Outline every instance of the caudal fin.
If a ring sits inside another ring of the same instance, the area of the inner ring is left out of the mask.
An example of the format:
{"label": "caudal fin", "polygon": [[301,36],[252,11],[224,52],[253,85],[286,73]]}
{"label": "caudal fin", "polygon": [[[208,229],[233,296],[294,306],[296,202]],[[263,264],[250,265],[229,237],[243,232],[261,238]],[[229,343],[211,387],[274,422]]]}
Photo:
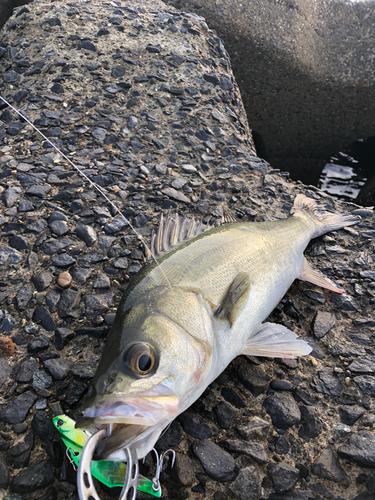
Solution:
{"label": "caudal fin", "polygon": [[285,326],[273,323],[264,323],[258,331],[251,335],[246,343],[244,350],[241,354],[266,357],[291,358],[295,358],[299,356],[304,356],[310,353],[312,350],[308,343],[299,338],[296,334],[287,328]]}
{"label": "caudal fin", "polygon": [[295,199],[291,213],[298,216],[298,212],[303,212],[310,216],[316,223],[316,232],[313,237],[316,237],[326,233],[332,231],[348,226],[356,224],[361,221],[361,217],[345,213],[333,213],[328,211],[325,207],[314,200],[302,194],[298,194]]}

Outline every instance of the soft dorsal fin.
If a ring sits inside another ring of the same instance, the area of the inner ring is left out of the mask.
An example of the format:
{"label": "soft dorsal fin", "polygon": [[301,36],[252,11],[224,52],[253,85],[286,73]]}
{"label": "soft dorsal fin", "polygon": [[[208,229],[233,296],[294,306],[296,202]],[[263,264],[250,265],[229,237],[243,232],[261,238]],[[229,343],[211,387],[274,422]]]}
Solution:
{"label": "soft dorsal fin", "polygon": [[221,319],[227,319],[232,326],[242,309],[247,299],[250,289],[250,283],[249,274],[242,272],[238,273],[230,285],[221,303],[215,312],[215,316]]}
{"label": "soft dorsal fin", "polygon": [[176,246],[214,227],[197,220],[193,217],[189,218],[186,214],[183,218],[176,213],[173,217],[170,210],[169,210],[165,218],[162,213],[161,216],[157,232],[152,233],[150,246],[151,252],[146,248],[145,251],[146,260],[150,260],[152,255],[156,257],[161,253],[171,249]]}
{"label": "soft dorsal fin", "polygon": [[316,285],[330,290],[343,295],[344,291],[337,287],[337,285],[327,277],[319,270],[317,269],[304,257],[302,269],[299,277],[297,278],[300,280],[309,282]]}
{"label": "soft dorsal fin", "polygon": [[225,209],[224,208],[221,224],[232,223],[240,222],[238,220],[229,210]]}

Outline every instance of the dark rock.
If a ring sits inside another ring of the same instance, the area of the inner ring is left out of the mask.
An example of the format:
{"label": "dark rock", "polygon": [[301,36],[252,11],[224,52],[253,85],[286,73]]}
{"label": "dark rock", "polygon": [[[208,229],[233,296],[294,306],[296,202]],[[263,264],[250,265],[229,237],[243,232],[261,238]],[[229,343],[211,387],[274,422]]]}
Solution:
{"label": "dark rock", "polygon": [[8,362],[5,358],[1,356],[0,359],[0,387],[1,387],[11,373],[12,372],[12,368],[10,366]]}
{"label": "dark rock", "polygon": [[230,425],[233,418],[236,414],[237,413],[235,409],[229,404],[224,401],[221,401],[214,409],[214,413],[215,411],[218,421],[219,425],[224,429],[228,428]]}
{"label": "dark rock", "polygon": [[288,440],[283,436],[281,436],[277,438],[275,444],[275,452],[280,455],[286,454],[289,453],[290,449],[290,446]]}
{"label": "dark rock", "polygon": [[354,377],[354,380],[364,394],[371,396],[375,395],[375,376],[366,375],[362,375],[360,376]]}
{"label": "dark rock", "polygon": [[23,468],[28,466],[30,459],[31,452],[33,448],[34,444],[34,439],[33,434],[31,431],[25,438],[25,439],[9,449],[6,455],[6,463],[14,469],[18,469]]}
{"label": "dark rock", "polygon": [[361,431],[352,435],[351,436],[347,443],[342,446],[338,449],[338,454],[344,458],[352,460],[361,466],[368,467],[375,467],[375,436],[373,432],[367,431]]}
{"label": "dark rock", "polygon": [[116,233],[120,231],[124,228],[128,226],[128,222],[124,220],[124,218],[120,216],[118,216],[113,219],[111,223],[110,223],[104,227],[104,230],[106,234],[111,234]]}
{"label": "dark rock", "polygon": [[91,42],[87,40],[84,40],[79,46],[78,48],[80,49],[84,49],[92,52],[96,52],[97,50],[94,44]]}
{"label": "dark rock", "polygon": [[118,67],[113,67],[111,71],[111,76],[114,78],[120,78],[124,76],[125,74],[125,69],[122,67],[120,67],[116,66]]}
{"label": "dark rock", "polygon": [[11,424],[15,424],[20,423],[24,421],[29,411],[37,399],[37,395],[32,391],[26,391],[20,395],[15,398],[9,405],[6,409],[0,410],[0,421],[2,421]]}
{"label": "dark rock", "polygon": [[355,423],[366,411],[363,407],[356,405],[351,406],[347,405],[343,406],[340,406],[338,412],[339,410],[340,420],[341,422],[350,426],[355,424]]}
{"label": "dark rock", "polygon": [[89,295],[85,297],[85,301],[86,313],[87,315],[92,316],[100,315],[106,312],[111,306],[114,294],[112,292],[103,293],[94,295]]}
{"label": "dark rock", "polygon": [[51,283],[53,278],[51,273],[47,272],[41,272],[35,274],[31,277],[31,281],[32,281],[35,287],[39,292],[45,290]]}
{"label": "dark rock", "polygon": [[80,285],[84,284],[91,273],[91,269],[79,268],[73,268],[70,272],[73,278],[76,282],[76,283]]}
{"label": "dark rock", "polygon": [[269,462],[263,445],[259,443],[250,441],[250,442],[239,440],[229,439],[220,443],[223,447],[230,451],[245,455],[250,457],[254,460],[262,464]]}
{"label": "dark rock", "polygon": [[174,466],[170,469],[170,473],[172,477],[176,478],[182,485],[187,486],[191,486],[195,481],[195,477],[194,466],[192,460],[188,456],[181,453],[176,453],[175,462]]}
{"label": "dark rock", "polygon": [[76,262],[76,259],[66,253],[63,253],[56,256],[51,259],[53,265],[57,267],[68,267],[72,265]]}
{"label": "dark rock", "polygon": [[245,408],[246,404],[244,400],[232,389],[227,387],[224,387],[221,392],[221,394],[224,398],[227,401],[233,406],[239,409]]}
{"label": "dark rock", "polygon": [[7,310],[0,310],[0,333],[2,333],[10,331],[17,326],[17,323],[15,319],[9,314]]}
{"label": "dark rock", "polygon": [[71,370],[72,374],[80,378],[86,378],[91,379],[94,375],[96,371],[97,365],[97,363],[91,362],[82,361],[78,361],[73,364],[73,366]]}
{"label": "dark rock", "polygon": [[33,339],[32,341],[27,344],[27,348],[28,352],[32,354],[35,353],[39,352],[42,350],[48,349],[49,345],[49,339],[47,335],[43,334],[41,334]]}
{"label": "dark rock", "polygon": [[160,44],[154,45],[153,45],[150,44],[146,46],[146,50],[150,53],[159,53],[161,52],[161,48]]}
{"label": "dark rock", "polygon": [[54,476],[49,463],[45,460],[39,461],[27,468],[23,469],[12,479],[11,486],[11,490],[16,493],[23,494],[27,494],[46,487],[54,481]]}
{"label": "dark rock", "polygon": [[342,390],[342,386],[338,378],[333,369],[326,367],[319,371],[317,375],[313,379],[311,383],[312,387],[316,392],[326,394],[332,396],[339,396]]}
{"label": "dark rock", "polygon": [[300,406],[301,415],[301,419],[303,423],[299,430],[299,436],[303,438],[304,440],[308,441],[311,439],[315,438],[320,434],[322,429],[320,421],[317,414],[316,410],[310,406]]}
{"label": "dark rock", "polygon": [[53,381],[51,377],[45,372],[41,370],[35,370],[33,374],[33,388],[38,391],[42,391],[45,389],[47,389],[53,385]]}
{"label": "dark rock", "polygon": [[334,295],[331,299],[332,303],[339,309],[348,312],[355,312],[359,310],[360,309],[358,304],[354,298],[350,296],[344,295]]}
{"label": "dark rock", "polygon": [[261,368],[255,365],[250,365],[247,361],[242,361],[239,366],[237,372],[237,376],[239,380],[255,397],[260,395],[260,394],[264,393],[271,379]]}
{"label": "dark rock", "polygon": [[8,208],[10,208],[15,205],[15,204],[18,200],[22,191],[20,187],[14,186],[9,186],[4,193],[2,197],[5,205]]}
{"label": "dark rock", "polygon": [[322,311],[318,311],[314,321],[314,325],[313,329],[315,337],[319,339],[324,337],[334,325],[336,320],[335,316],[328,312]]}
{"label": "dark rock", "polygon": [[53,234],[55,234],[58,236],[62,236],[68,232],[69,232],[69,229],[66,222],[62,220],[56,220],[48,224]]}
{"label": "dark rock", "polygon": [[232,493],[234,497],[239,500],[258,500],[260,495],[261,487],[261,480],[257,468],[253,466],[249,466],[240,470],[239,474],[233,482],[229,485],[229,489]]}
{"label": "dark rock", "polygon": [[297,402],[301,402],[305,405],[310,406],[316,406],[317,402],[304,390],[300,388],[296,388],[293,392],[293,396],[294,398]]}
{"label": "dark rock", "polygon": [[167,449],[171,448],[176,447],[180,444],[182,431],[179,423],[175,419],[167,429],[161,436],[155,445],[155,450],[164,452]]}
{"label": "dark rock", "polygon": [[32,186],[27,189],[26,194],[30,196],[34,196],[40,198],[46,198],[46,196],[52,188],[48,185],[34,185],[36,186]]}
{"label": "dark rock", "polygon": [[257,417],[253,417],[247,422],[243,424],[238,426],[238,431],[242,437],[248,440],[252,438],[259,438],[263,439],[267,436],[269,431],[270,425],[269,423]]}
{"label": "dark rock", "polygon": [[47,444],[54,439],[54,426],[51,417],[44,411],[38,411],[33,418],[32,423],[31,422],[32,427],[35,432],[43,442]]}
{"label": "dark rock", "polygon": [[46,303],[50,311],[51,312],[55,312],[56,308],[61,296],[61,291],[57,289],[52,289],[47,293],[46,298]]}
{"label": "dark rock", "polygon": [[107,131],[103,128],[99,127],[95,127],[92,131],[91,133],[93,137],[99,141],[103,141],[105,138],[107,134]]}
{"label": "dark rock", "polygon": [[[6,440],[0,435],[0,451],[7,451],[9,449],[10,445],[8,441]],[[1,485],[0,487],[1,489]]]}
{"label": "dark rock", "polygon": [[230,78],[227,76],[223,74],[221,74],[220,77],[220,88],[223,90],[232,90],[233,88],[233,84]]}
{"label": "dark rock", "polygon": [[58,313],[60,318],[64,318],[67,317],[72,316],[73,312],[71,311],[78,306],[80,299],[80,292],[72,289],[67,289],[62,292],[58,307]]}
{"label": "dark rock", "polygon": [[269,464],[268,468],[268,472],[272,480],[276,492],[280,493],[292,490],[296,484],[300,477],[300,471],[296,468],[289,465],[285,463],[281,462],[282,463],[273,463]]}
{"label": "dark rock", "polygon": [[271,389],[275,390],[286,391],[292,391],[293,389],[293,385],[287,380],[282,380],[276,379],[272,381],[270,385]]}
{"label": "dark rock", "polygon": [[34,286],[30,283],[28,283],[23,286],[18,292],[16,296],[14,301],[17,309],[20,310],[24,310],[27,306],[29,302],[32,298],[34,293]]}
{"label": "dark rock", "polygon": [[375,356],[368,356],[364,357],[360,357],[354,360],[351,364],[348,369],[353,373],[375,373]]}
{"label": "dark rock", "polygon": [[73,379],[69,385],[66,397],[65,402],[68,406],[72,406],[82,399],[82,398],[87,391],[88,387],[87,383],[80,379]]}
{"label": "dark rock", "polygon": [[94,288],[103,289],[107,289],[110,287],[111,283],[109,278],[106,274],[102,273],[99,273],[96,277],[96,279],[93,286]]}
{"label": "dark rock", "polygon": [[44,361],[44,365],[50,373],[54,379],[59,380],[63,380],[67,375],[73,362],[67,359],[55,358],[53,359],[49,359]]}
{"label": "dark rock", "polygon": [[73,244],[73,241],[67,238],[56,239],[52,238],[54,239],[48,239],[42,243],[40,247],[41,251],[43,251],[46,255],[50,255],[51,256],[56,253],[65,248]]}
{"label": "dark rock", "polygon": [[286,429],[293,426],[299,422],[301,418],[300,410],[292,397],[288,395],[280,393],[276,393],[265,399],[264,405],[267,412],[271,417],[273,425],[277,428]]}
{"label": "dark rock", "polygon": [[[316,496],[314,494],[309,491],[297,490],[293,491],[292,491],[284,493],[271,493],[268,498],[270,500],[316,500]],[[341,497],[337,497],[337,500],[342,500]]]}
{"label": "dark rock", "polygon": [[56,326],[54,320],[47,309],[43,306],[38,306],[35,310],[33,316],[33,321],[39,322],[40,321],[43,328],[48,331],[50,332],[54,331]]}
{"label": "dark rock", "polygon": [[57,350],[62,350],[68,342],[74,338],[74,334],[70,329],[61,327],[56,329],[54,339],[54,344]]}
{"label": "dark rock", "polygon": [[208,81],[207,82],[211,83],[216,86],[217,85],[219,85],[220,81],[218,77],[215,73],[209,74],[205,73],[203,76],[204,80]]}
{"label": "dark rock", "polygon": [[323,452],[314,462],[311,467],[311,470],[314,475],[339,483],[341,483],[347,486],[352,482],[342,467],[338,459],[331,448],[326,448]]}
{"label": "dark rock", "polygon": [[19,122],[11,122],[9,126],[6,131],[8,135],[12,136],[16,136],[24,127],[24,124],[23,124]]}
{"label": "dark rock", "polygon": [[0,489],[4,489],[5,490],[8,488],[10,479],[9,472],[7,467],[4,463],[4,462],[0,460]]}
{"label": "dark rock", "polygon": [[32,358],[24,358],[21,362],[17,364],[14,370],[14,378],[16,382],[23,383],[27,383],[32,380],[34,371],[38,369],[38,364],[35,359],[31,357]]}
{"label": "dark rock", "polygon": [[181,424],[185,432],[194,438],[199,439],[206,439],[217,434],[218,430],[216,426],[211,422],[206,420],[198,414],[190,410],[189,410],[179,415],[178,420]]}
{"label": "dark rock", "polygon": [[49,26],[53,27],[56,26],[61,26],[61,22],[59,18],[57,17],[55,17],[53,18],[46,19],[42,22],[49,24]]}
{"label": "dark rock", "polygon": [[205,471],[209,477],[217,481],[223,482],[231,480],[233,476],[235,468],[235,461],[231,455],[212,442],[205,439],[204,441],[194,442],[192,448],[194,453],[201,463]]}

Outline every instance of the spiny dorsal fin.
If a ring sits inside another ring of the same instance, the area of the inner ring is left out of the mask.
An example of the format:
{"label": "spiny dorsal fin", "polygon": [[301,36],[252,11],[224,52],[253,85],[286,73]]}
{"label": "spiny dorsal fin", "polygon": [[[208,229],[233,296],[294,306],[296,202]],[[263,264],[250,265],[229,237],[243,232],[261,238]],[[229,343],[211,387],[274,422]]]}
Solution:
{"label": "spiny dorsal fin", "polygon": [[215,316],[221,319],[227,319],[232,326],[242,309],[247,299],[250,289],[250,279],[248,273],[242,272],[238,273],[230,285],[221,303],[215,312]]}
{"label": "spiny dorsal fin", "polygon": [[152,255],[156,257],[161,253],[170,249],[212,228],[213,226],[204,224],[200,221],[197,221],[194,217],[190,218],[186,215],[182,218],[176,213],[173,217],[170,210],[169,210],[166,217],[161,214],[160,220],[157,232],[153,232],[151,238],[151,252],[146,249],[145,252],[145,256],[147,260],[151,259]]}
{"label": "spiny dorsal fin", "polygon": [[225,209],[224,209],[222,218],[221,223],[221,224],[232,223],[238,222],[238,220],[229,210]]}

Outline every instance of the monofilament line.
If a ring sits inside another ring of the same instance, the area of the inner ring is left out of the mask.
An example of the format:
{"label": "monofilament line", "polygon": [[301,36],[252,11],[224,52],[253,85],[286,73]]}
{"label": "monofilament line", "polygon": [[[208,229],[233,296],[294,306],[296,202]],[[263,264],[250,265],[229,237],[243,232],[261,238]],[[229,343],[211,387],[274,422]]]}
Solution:
{"label": "monofilament line", "polygon": [[155,262],[159,268],[169,287],[171,288],[169,281],[151,249],[146,243],[142,235],[137,232],[135,228],[131,223],[122,213],[116,205],[112,202],[101,188],[95,183],[76,165],[47,137],[22,113],[13,106],[4,98],[0,94],[0,99],[23,119],[53,147],[91,186],[99,192],[104,198],[125,221],[141,241],[152,257]]}

